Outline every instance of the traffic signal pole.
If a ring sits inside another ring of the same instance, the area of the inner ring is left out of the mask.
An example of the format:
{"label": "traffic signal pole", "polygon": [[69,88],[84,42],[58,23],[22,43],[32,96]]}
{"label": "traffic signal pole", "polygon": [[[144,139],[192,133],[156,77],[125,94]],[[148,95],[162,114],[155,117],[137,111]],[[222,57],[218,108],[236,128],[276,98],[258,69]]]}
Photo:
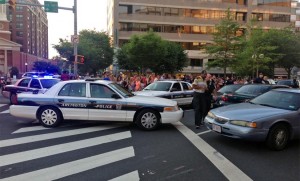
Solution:
{"label": "traffic signal pole", "polygon": [[[78,42],[74,42],[74,57],[75,55],[74,60],[74,76],[77,77],[78,69],[77,59],[78,57],[77,58],[78,50]],[[74,0],[73,12],[74,14],[74,35],[77,36],[77,0]]]}
{"label": "traffic signal pole", "polygon": [[[57,2],[51,1],[47,2],[54,3],[56,3],[56,6],[54,7],[47,7],[51,11],[45,11],[48,12],[57,12],[57,9],[69,10],[73,11],[74,15],[74,35],[77,36],[77,0],[74,0],[74,4],[73,8],[63,7],[61,7],[57,6]],[[74,76],[77,76],[78,71],[77,62],[78,46],[78,42],[74,42],[74,54],[75,58],[74,63]],[[26,5],[33,6],[44,7],[45,9],[46,5],[46,4],[44,1],[45,5],[37,4],[30,3],[16,2],[16,0],[10,0],[7,2],[14,2],[8,6],[14,7],[16,5]],[[0,0],[0,4],[2,4],[6,3],[6,0]],[[49,3],[48,5],[50,5]]]}

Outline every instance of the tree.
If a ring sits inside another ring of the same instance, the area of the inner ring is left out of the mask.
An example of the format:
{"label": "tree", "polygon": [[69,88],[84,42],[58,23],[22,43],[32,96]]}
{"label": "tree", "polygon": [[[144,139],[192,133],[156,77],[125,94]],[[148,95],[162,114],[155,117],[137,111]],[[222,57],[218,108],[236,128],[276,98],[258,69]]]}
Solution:
{"label": "tree", "polygon": [[39,72],[55,73],[60,73],[61,71],[61,70],[58,66],[54,65],[49,62],[41,61],[35,61],[33,67],[33,69]]}
{"label": "tree", "polygon": [[266,34],[264,41],[267,43],[277,47],[273,52],[274,58],[276,61],[274,62],[276,66],[284,68],[288,74],[289,79],[291,75],[291,71],[294,66],[300,66],[300,38],[299,34],[294,33],[290,28],[286,28],[280,30],[276,29],[272,29],[267,33]]}
{"label": "tree", "polygon": [[151,31],[145,34],[132,36],[128,44],[123,45],[121,49],[118,50],[117,57],[120,68],[130,70],[136,71],[143,72],[148,69],[150,69],[156,73],[173,73],[182,70],[186,63],[187,59],[186,54],[181,46],[173,42],[169,42],[163,39],[158,35]]}
{"label": "tree", "polygon": [[113,63],[113,59],[114,51],[110,43],[111,41],[110,37],[108,36],[106,32],[98,32],[94,30],[83,30],[79,33],[80,41],[78,47],[78,54],[83,55],[85,60],[84,64],[79,65],[79,70],[82,72],[88,72],[94,74],[95,74],[101,69],[107,68],[107,67]]}
{"label": "tree", "polygon": [[216,31],[213,35],[213,44],[205,47],[206,51],[209,55],[211,57],[215,60],[214,61],[208,62],[207,65],[208,68],[215,67],[219,67],[223,68],[224,74],[224,78],[226,75],[227,68],[232,66],[236,60],[235,54],[241,47],[241,40],[244,36],[237,36],[237,33],[240,28],[239,24],[236,22],[231,14],[229,8],[226,12],[226,17],[222,19],[221,20],[219,24],[215,27]]}
{"label": "tree", "polygon": [[[83,30],[79,32],[79,34],[78,55],[83,55],[85,60],[85,64],[78,64],[78,69],[80,73],[84,73],[88,72],[92,74],[96,74],[100,69],[108,68],[107,67],[112,64],[114,51],[110,44],[110,38],[106,32],[98,32],[94,30]],[[57,50],[61,57],[65,58],[69,60],[72,55],[73,55],[73,51],[74,47],[73,47],[72,43],[66,40],[60,39],[59,45],[52,45]],[[73,62],[68,62],[72,65],[73,65]]]}

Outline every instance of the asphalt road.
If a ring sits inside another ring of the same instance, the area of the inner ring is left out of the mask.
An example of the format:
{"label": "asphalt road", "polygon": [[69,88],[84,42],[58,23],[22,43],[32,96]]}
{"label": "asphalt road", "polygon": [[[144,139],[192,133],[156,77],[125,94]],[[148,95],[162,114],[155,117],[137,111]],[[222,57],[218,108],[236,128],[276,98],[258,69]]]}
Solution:
{"label": "asphalt road", "polygon": [[8,106],[1,96],[0,103],[0,179],[7,180],[106,180],[114,179],[127,180],[212,180],[283,180],[287,181],[300,180],[300,145],[299,140],[291,142],[286,150],[277,152],[271,151],[262,143],[248,142],[226,138],[209,131],[204,127],[196,130],[193,125],[193,111],[185,110],[185,116],[179,124],[168,124],[163,126],[158,130],[149,132],[138,129],[135,125],[127,123],[65,121],[59,128],[48,129],[41,126],[34,120],[12,117],[7,112]]}

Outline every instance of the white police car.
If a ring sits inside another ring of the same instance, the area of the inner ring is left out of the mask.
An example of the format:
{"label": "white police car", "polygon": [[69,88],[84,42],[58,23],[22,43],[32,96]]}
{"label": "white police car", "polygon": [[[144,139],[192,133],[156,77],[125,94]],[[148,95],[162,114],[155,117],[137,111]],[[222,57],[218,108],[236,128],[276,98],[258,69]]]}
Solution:
{"label": "white police car", "polygon": [[190,83],[178,80],[163,80],[161,81],[157,81],[152,83],[146,87],[141,91],[134,92],[134,94],[138,95],[147,96],[151,96],[165,98],[173,100],[177,102],[179,106],[186,105],[191,105],[193,97],[193,92],[192,86]]}
{"label": "white police car", "polygon": [[63,81],[56,84],[43,94],[27,93],[18,94],[17,101],[18,101],[17,105],[10,105],[10,114],[17,117],[38,119],[41,124],[46,127],[53,127],[57,126],[64,120],[87,120],[120,121],[134,122],[143,129],[148,130],[156,129],[160,123],[170,123],[179,121],[183,115],[183,110],[177,107],[177,102],[167,99],[141,96],[137,96],[127,91],[117,84],[109,81],[101,80],[72,80],[68,81]]}

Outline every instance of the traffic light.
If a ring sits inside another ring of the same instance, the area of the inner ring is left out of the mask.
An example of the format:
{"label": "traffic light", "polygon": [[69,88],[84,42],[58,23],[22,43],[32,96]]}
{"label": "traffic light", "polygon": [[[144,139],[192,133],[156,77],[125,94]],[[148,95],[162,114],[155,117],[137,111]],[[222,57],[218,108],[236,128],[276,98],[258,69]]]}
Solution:
{"label": "traffic light", "polygon": [[9,10],[10,9],[14,11],[16,6],[16,0],[9,0],[8,2],[9,6]]}
{"label": "traffic light", "polygon": [[85,60],[83,55],[77,55],[77,59],[78,63],[84,64],[84,62]]}

